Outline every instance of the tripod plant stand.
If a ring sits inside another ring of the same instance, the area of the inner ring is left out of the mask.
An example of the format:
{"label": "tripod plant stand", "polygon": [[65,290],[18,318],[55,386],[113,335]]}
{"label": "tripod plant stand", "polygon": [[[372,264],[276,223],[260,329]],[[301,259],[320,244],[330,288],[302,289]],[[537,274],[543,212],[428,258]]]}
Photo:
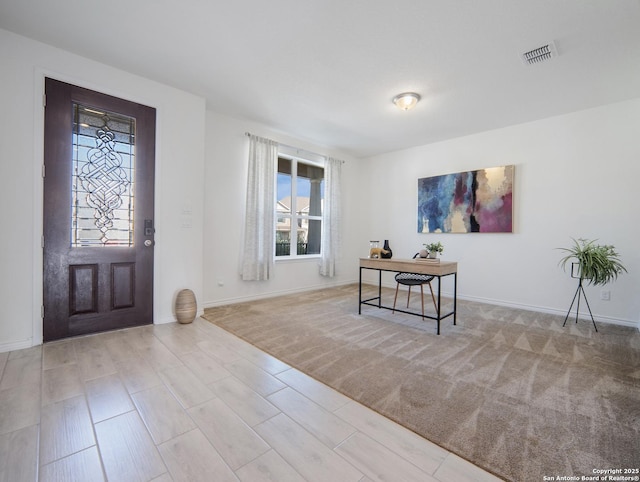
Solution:
{"label": "tripod plant stand", "polygon": [[617,279],[618,275],[627,271],[613,245],[597,245],[595,240],[581,239],[573,239],[573,246],[566,248],[558,248],[568,254],[560,260],[559,265],[564,269],[571,261],[571,277],[579,279],[578,287],[564,322],[564,327],[574,304],[577,299],[576,316],[576,324],[578,320],[580,299],[583,295],[596,332],[597,328],[583,286],[583,280],[587,280],[588,284],[596,286],[606,284]]}
{"label": "tripod plant stand", "polygon": [[571,276],[579,279],[578,287],[575,293],[571,304],[563,324],[563,328],[565,326],[574,304],[577,300],[576,309],[576,324],[578,321],[579,314],[580,300],[581,296],[583,296],[596,332],[598,331],[596,326],[595,321],[590,308],[587,297],[582,284],[583,280],[583,276],[575,276],[574,274],[577,263],[572,263],[572,272]]}

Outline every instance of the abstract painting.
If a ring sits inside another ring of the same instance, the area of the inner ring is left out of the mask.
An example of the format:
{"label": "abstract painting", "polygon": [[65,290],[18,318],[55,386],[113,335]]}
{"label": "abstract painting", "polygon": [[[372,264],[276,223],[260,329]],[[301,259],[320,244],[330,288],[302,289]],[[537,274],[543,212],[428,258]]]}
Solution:
{"label": "abstract painting", "polygon": [[418,204],[417,229],[419,233],[470,233],[474,232],[485,233],[512,232],[514,165],[509,165],[418,179]]}

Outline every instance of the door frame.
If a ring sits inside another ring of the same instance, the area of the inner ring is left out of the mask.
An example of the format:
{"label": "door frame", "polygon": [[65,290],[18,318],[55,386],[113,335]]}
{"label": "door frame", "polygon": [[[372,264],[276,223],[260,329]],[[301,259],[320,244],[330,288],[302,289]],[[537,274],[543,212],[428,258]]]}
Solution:
{"label": "door frame", "polygon": [[[156,156],[156,173],[154,181],[154,189],[157,199],[159,191],[158,172],[158,158],[159,146],[158,140],[159,110],[156,104],[148,99],[124,94],[103,84],[98,85],[87,82],[84,78],[63,75],[59,72],[37,67],[34,72],[33,116],[34,120],[33,143],[33,230],[33,237],[32,241],[33,255],[32,277],[33,281],[32,330],[31,339],[12,346],[12,350],[31,347],[43,344],[44,322],[43,312],[44,306],[44,251],[42,245],[44,237],[44,179],[43,175],[44,163],[44,138],[45,130],[44,126],[45,112],[44,102],[45,88],[45,78],[49,78],[124,99],[156,108],[157,113],[155,146]],[[157,304],[157,289],[158,255],[153,259],[153,324],[156,324]],[[158,203],[154,203],[154,219],[158,219]],[[156,231],[155,239],[157,244],[159,237]]]}

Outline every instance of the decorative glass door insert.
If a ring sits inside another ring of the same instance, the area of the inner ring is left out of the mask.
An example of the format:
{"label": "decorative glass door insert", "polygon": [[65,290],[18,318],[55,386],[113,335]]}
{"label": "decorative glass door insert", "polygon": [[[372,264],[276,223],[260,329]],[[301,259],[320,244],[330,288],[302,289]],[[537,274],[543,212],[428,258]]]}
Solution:
{"label": "decorative glass door insert", "polygon": [[73,108],[73,149],[71,229],[71,247],[133,246],[135,138],[135,118],[74,103]]}

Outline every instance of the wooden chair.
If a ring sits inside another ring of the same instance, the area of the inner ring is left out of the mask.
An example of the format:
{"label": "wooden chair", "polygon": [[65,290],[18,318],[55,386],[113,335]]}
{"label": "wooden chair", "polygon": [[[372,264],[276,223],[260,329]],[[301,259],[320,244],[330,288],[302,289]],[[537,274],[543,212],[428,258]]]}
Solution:
{"label": "wooden chair", "polygon": [[431,282],[434,278],[434,276],[409,273],[401,273],[396,274],[395,279],[397,283],[395,297],[394,299],[393,312],[395,312],[396,303],[397,299],[399,286],[402,285],[408,286],[407,307],[408,308],[410,299],[411,287],[414,286],[419,285],[421,290],[422,316],[424,318],[424,296],[423,285],[428,283],[436,313],[437,311],[437,305]]}

